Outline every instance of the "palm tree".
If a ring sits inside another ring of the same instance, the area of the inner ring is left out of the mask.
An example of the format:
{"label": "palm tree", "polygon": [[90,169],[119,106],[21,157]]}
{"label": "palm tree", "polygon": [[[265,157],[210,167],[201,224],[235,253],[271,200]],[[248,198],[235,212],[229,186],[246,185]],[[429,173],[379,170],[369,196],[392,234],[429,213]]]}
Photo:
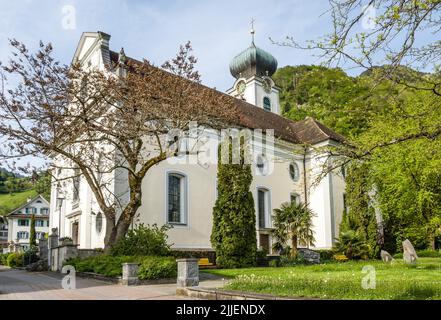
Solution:
{"label": "palm tree", "polygon": [[369,246],[364,242],[359,233],[353,230],[341,231],[339,238],[336,239],[335,250],[342,253],[349,259],[359,258],[363,259],[367,259],[369,251]]}
{"label": "palm tree", "polygon": [[293,202],[284,202],[279,209],[274,209],[274,226],[273,235],[276,241],[273,245],[273,250],[283,251],[286,247],[287,242],[291,241],[291,257],[296,258],[299,250],[297,248],[299,244],[310,246],[315,241],[312,228],[313,226],[312,219],[315,215],[314,213],[306,204]]}

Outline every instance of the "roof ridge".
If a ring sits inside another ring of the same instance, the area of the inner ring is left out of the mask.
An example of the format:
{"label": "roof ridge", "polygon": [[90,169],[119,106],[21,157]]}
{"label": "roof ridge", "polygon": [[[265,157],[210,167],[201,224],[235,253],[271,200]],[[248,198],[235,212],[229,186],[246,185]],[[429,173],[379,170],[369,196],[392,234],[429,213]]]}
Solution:
{"label": "roof ridge", "polygon": [[[195,83],[203,87],[212,90],[219,94],[234,100],[236,106],[239,112],[238,121],[235,125],[243,126],[252,129],[257,129],[259,125],[262,127],[258,129],[274,129],[275,137],[279,136],[280,138],[289,142],[301,144],[304,143],[313,144],[323,141],[324,139],[316,137],[314,139],[308,138],[309,139],[302,138],[299,134],[298,126],[300,126],[312,118],[315,127],[320,131],[322,135],[326,136],[328,139],[334,137],[334,140],[339,141],[344,140],[344,137],[340,135],[311,117],[307,117],[303,120],[295,121],[273,112],[267,111],[248,102],[230,95],[226,93],[210,87],[202,83]],[[111,58],[117,61],[118,53],[112,50],[109,50]],[[142,61],[126,56],[127,60],[130,60],[136,63],[143,63]],[[160,69],[166,72],[170,72],[152,64],[152,67]],[[325,132],[322,127],[326,128],[330,132]],[[269,127],[272,123],[274,127]],[[252,126],[253,122],[256,126]],[[192,81],[187,79],[185,80]]]}
{"label": "roof ridge", "polygon": [[30,203],[38,199],[39,198],[41,198],[49,204],[51,204],[40,194],[39,194],[33,198],[30,199],[32,200],[27,201],[22,205],[12,211],[6,215],[4,216],[9,216],[22,209],[29,203]]}

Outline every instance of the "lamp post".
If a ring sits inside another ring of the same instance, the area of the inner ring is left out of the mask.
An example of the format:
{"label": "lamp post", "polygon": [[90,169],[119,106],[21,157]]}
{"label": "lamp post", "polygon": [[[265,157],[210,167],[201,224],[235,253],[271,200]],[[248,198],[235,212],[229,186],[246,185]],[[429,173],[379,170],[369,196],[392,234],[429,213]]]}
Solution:
{"label": "lamp post", "polygon": [[[62,195],[60,196],[59,197],[58,195],[56,204],[58,211],[59,215],[58,224],[59,236],[61,236],[61,214],[64,198]],[[63,234],[64,236],[64,231]]]}

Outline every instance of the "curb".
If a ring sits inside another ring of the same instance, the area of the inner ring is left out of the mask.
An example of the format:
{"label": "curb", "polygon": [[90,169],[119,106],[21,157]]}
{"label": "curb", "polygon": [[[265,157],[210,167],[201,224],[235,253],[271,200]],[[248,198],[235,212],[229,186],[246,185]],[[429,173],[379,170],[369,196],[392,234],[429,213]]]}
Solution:
{"label": "curb", "polygon": [[194,298],[208,300],[322,300],[320,299],[298,297],[284,297],[267,294],[250,293],[238,291],[230,291],[204,288],[200,287],[184,287],[182,288],[177,288],[176,295],[181,296]]}

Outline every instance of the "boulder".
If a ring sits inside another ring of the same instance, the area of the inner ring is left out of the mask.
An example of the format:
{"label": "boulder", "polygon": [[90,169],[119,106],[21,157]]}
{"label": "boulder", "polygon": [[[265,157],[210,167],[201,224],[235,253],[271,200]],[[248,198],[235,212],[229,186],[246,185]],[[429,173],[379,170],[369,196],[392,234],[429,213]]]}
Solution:
{"label": "boulder", "polygon": [[298,251],[299,253],[303,258],[304,259],[310,263],[320,264],[320,253],[314,251],[306,248],[299,248]]}
{"label": "boulder", "polygon": [[416,262],[418,258],[418,257],[414,248],[410,241],[407,238],[406,240],[402,242],[403,250],[403,258],[404,262],[408,264],[412,264]]}
{"label": "boulder", "polygon": [[381,256],[382,261],[386,263],[392,262],[394,260],[392,256],[386,251],[385,250],[381,250],[380,254]]}
{"label": "boulder", "polygon": [[47,271],[48,269],[48,263],[47,259],[43,259],[36,262],[30,264],[26,266],[26,270],[31,272],[40,271]]}

